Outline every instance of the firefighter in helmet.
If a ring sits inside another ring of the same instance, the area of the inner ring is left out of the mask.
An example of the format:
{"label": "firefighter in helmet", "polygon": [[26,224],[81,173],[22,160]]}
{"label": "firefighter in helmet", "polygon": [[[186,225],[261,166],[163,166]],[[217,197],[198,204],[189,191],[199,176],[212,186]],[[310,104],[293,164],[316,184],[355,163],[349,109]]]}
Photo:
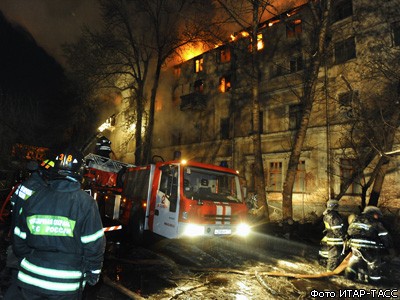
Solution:
{"label": "firefighter in helmet", "polygon": [[111,141],[107,138],[105,136],[101,136],[99,137],[98,137],[96,142],[95,153],[98,155],[108,158],[110,158],[110,154],[112,153],[111,145]]}
{"label": "firefighter in helmet", "polygon": [[326,259],[326,266],[328,271],[332,271],[339,265],[343,258],[345,253],[345,248],[346,226],[341,216],[338,211],[339,205],[337,200],[328,200],[327,203],[327,207],[323,214],[323,219],[325,227],[324,233],[325,235],[321,242],[321,249],[319,254],[322,258]]}
{"label": "firefighter in helmet", "polygon": [[18,216],[23,209],[25,204],[30,200],[31,196],[45,188],[47,185],[47,175],[49,171],[54,165],[53,161],[46,159],[39,165],[37,161],[29,161],[26,167],[31,176],[21,183],[16,185],[15,190],[10,199],[12,210],[10,231],[11,237],[11,244],[7,249],[7,258],[5,271],[10,273],[10,284],[4,296],[4,299],[20,299],[21,295],[17,285],[17,278],[19,263],[18,259],[15,255],[12,248],[13,240],[14,238],[13,233]]}
{"label": "firefighter in helmet", "polygon": [[[393,254],[392,241],[389,233],[384,226],[382,222],[383,215],[380,209],[374,206],[366,206],[362,213],[354,218],[348,229],[349,245],[351,247],[352,255],[345,273],[346,277],[351,279],[355,279],[359,281],[366,281],[372,283],[378,283],[381,279],[381,268],[382,262],[381,255],[388,253]],[[363,264],[367,268],[362,268]]]}
{"label": "firefighter in helmet", "polygon": [[20,260],[20,266],[18,276],[18,284],[24,299],[79,299],[86,283],[90,285],[95,285],[99,279],[102,266],[105,247],[105,238],[101,220],[96,203],[91,196],[81,189],[81,168],[83,160],[83,154],[71,147],[69,147],[58,154],[54,160],[54,166],[51,171],[47,186],[38,192],[33,194],[16,220],[16,224],[14,232],[14,252]]}

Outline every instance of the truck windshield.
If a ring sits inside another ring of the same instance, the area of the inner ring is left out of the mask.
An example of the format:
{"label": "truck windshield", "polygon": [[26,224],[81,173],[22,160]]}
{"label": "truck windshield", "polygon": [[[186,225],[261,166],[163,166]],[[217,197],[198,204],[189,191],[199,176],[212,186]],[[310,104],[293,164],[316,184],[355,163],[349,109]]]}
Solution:
{"label": "truck windshield", "polygon": [[208,200],[226,202],[243,202],[240,187],[238,176],[233,174],[196,167],[186,166],[184,169],[183,183],[184,197],[195,200]]}

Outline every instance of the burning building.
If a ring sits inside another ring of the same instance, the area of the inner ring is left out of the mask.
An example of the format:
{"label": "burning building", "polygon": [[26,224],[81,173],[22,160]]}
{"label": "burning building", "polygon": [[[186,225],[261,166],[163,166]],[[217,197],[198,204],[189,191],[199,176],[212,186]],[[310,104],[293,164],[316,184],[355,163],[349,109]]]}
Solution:
{"label": "burning building", "polygon": [[[239,170],[248,192],[254,192],[254,152],[252,138],[254,131],[252,124],[253,112],[251,83],[253,78],[248,69],[253,55],[252,45],[257,45],[258,76],[259,126],[266,191],[272,219],[281,219],[282,191],[293,143],[301,123],[304,106],[304,87],[310,75],[309,65],[315,55],[315,31],[320,24],[315,23],[315,13],[307,3],[292,9],[284,11],[259,24],[256,43],[251,43],[251,37],[243,30],[233,35],[231,41],[196,56],[165,71],[163,75],[163,92],[159,94],[156,105],[153,153],[171,159],[174,152],[179,151],[185,159],[217,164],[225,163],[232,168]],[[326,40],[326,48],[323,53],[313,96],[313,103],[305,140],[302,149],[293,190],[293,219],[306,221],[322,214],[327,199],[341,195],[342,210],[355,211],[360,202],[360,195],[370,188],[369,181],[386,150],[398,149],[398,141],[394,135],[392,141],[378,139],[387,134],[384,128],[385,120],[397,118],[387,110],[392,100],[400,97],[396,88],[400,75],[398,66],[400,41],[400,27],[399,0],[380,3],[362,0],[338,0],[333,2]],[[397,193],[393,187],[400,179],[397,167],[397,158],[387,159],[387,174],[380,198],[380,204],[390,206],[396,205]]]}

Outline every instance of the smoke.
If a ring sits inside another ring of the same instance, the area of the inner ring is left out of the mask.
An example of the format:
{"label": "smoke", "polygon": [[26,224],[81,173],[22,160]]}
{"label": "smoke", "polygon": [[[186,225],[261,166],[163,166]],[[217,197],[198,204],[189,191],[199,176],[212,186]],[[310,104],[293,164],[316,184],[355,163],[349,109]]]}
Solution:
{"label": "smoke", "polygon": [[42,47],[61,64],[65,64],[61,46],[66,43],[74,42],[80,34],[82,26],[86,25],[93,28],[99,25],[101,21],[98,5],[96,0],[34,0],[0,0],[0,9],[9,21],[15,22],[26,28],[30,32],[37,42]]}

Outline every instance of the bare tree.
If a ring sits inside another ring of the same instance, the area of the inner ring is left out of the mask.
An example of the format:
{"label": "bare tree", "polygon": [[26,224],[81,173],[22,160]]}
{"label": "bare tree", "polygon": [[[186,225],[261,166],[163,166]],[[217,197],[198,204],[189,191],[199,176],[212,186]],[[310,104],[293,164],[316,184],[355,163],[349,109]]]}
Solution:
{"label": "bare tree", "polygon": [[332,6],[332,0],[327,0],[323,1],[310,1],[309,3],[313,17],[313,28],[315,30],[311,36],[311,41],[316,41],[310,43],[309,55],[307,58],[307,65],[304,72],[303,85],[303,95],[300,100],[302,105],[302,112],[300,125],[295,134],[293,145],[290,156],[282,193],[282,213],[284,221],[291,220],[293,215],[292,194],[298,166],[310,119],[312,109],[315,102],[315,92],[318,81],[318,74],[326,51],[330,17]]}
{"label": "bare tree", "polygon": [[[80,74],[89,79],[89,86],[100,88],[113,92],[128,94],[130,110],[127,114],[127,122],[135,122],[135,164],[150,162],[153,135],[155,103],[162,66],[177,53],[182,46],[204,40],[204,23],[206,10],[198,11],[206,6],[208,2],[183,0],[176,1],[168,0],[146,1],[136,0],[129,1],[123,0],[114,0],[110,1],[100,1],[105,25],[104,29],[99,32],[86,29],[78,43],[65,48],[75,73]],[[145,133],[141,129],[146,126]]]}
{"label": "bare tree", "polygon": [[[257,195],[257,204],[259,208],[257,217],[263,217],[268,223],[269,219],[269,212],[265,186],[265,177],[263,165],[261,141],[260,122],[260,86],[261,82],[260,55],[257,50],[258,45],[258,37],[260,25],[267,15],[271,16],[271,9],[275,11],[270,1],[256,0],[244,0],[240,1],[226,0],[218,0],[219,5],[223,8],[228,15],[230,21],[236,24],[240,32],[246,32],[246,35],[250,37],[251,59],[250,63],[246,68],[245,73],[249,78],[250,82],[252,105],[252,135],[254,154],[254,176],[255,192]],[[247,52],[248,48],[245,46],[243,50]],[[239,49],[240,49],[241,43],[239,43]]]}
{"label": "bare tree", "polygon": [[[361,183],[362,188],[361,199],[361,209],[368,205],[378,205],[385,177],[389,169],[391,157],[384,154],[391,151],[396,142],[396,135],[400,119],[400,90],[399,53],[393,45],[397,40],[376,39],[382,36],[383,31],[387,37],[392,37],[392,20],[396,20],[400,9],[393,3],[377,7],[365,1],[358,11],[357,17],[354,21],[357,29],[356,34],[360,40],[364,40],[368,43],[359,54],[365,63],[357,68],[357,72],[363,76],[359,79],[363,82],[363,89],[362,98],[351,102],[351,118],[349,122],[351,126],[350,134],[343,141],[343,147],[351,149],[351,156],[355,164],[353,174],[345,180],[336,199],[340,199],[351,184],[356,184],[361,177],[366,178]],[[347,82],[349,90],[353,90],[351,83]],[[364,36],[365,31],[372,39],[370,40]],[[353,80],[353,84],[358,84],[357,80]],[[369,200],[366,198],[369,192]]]}

